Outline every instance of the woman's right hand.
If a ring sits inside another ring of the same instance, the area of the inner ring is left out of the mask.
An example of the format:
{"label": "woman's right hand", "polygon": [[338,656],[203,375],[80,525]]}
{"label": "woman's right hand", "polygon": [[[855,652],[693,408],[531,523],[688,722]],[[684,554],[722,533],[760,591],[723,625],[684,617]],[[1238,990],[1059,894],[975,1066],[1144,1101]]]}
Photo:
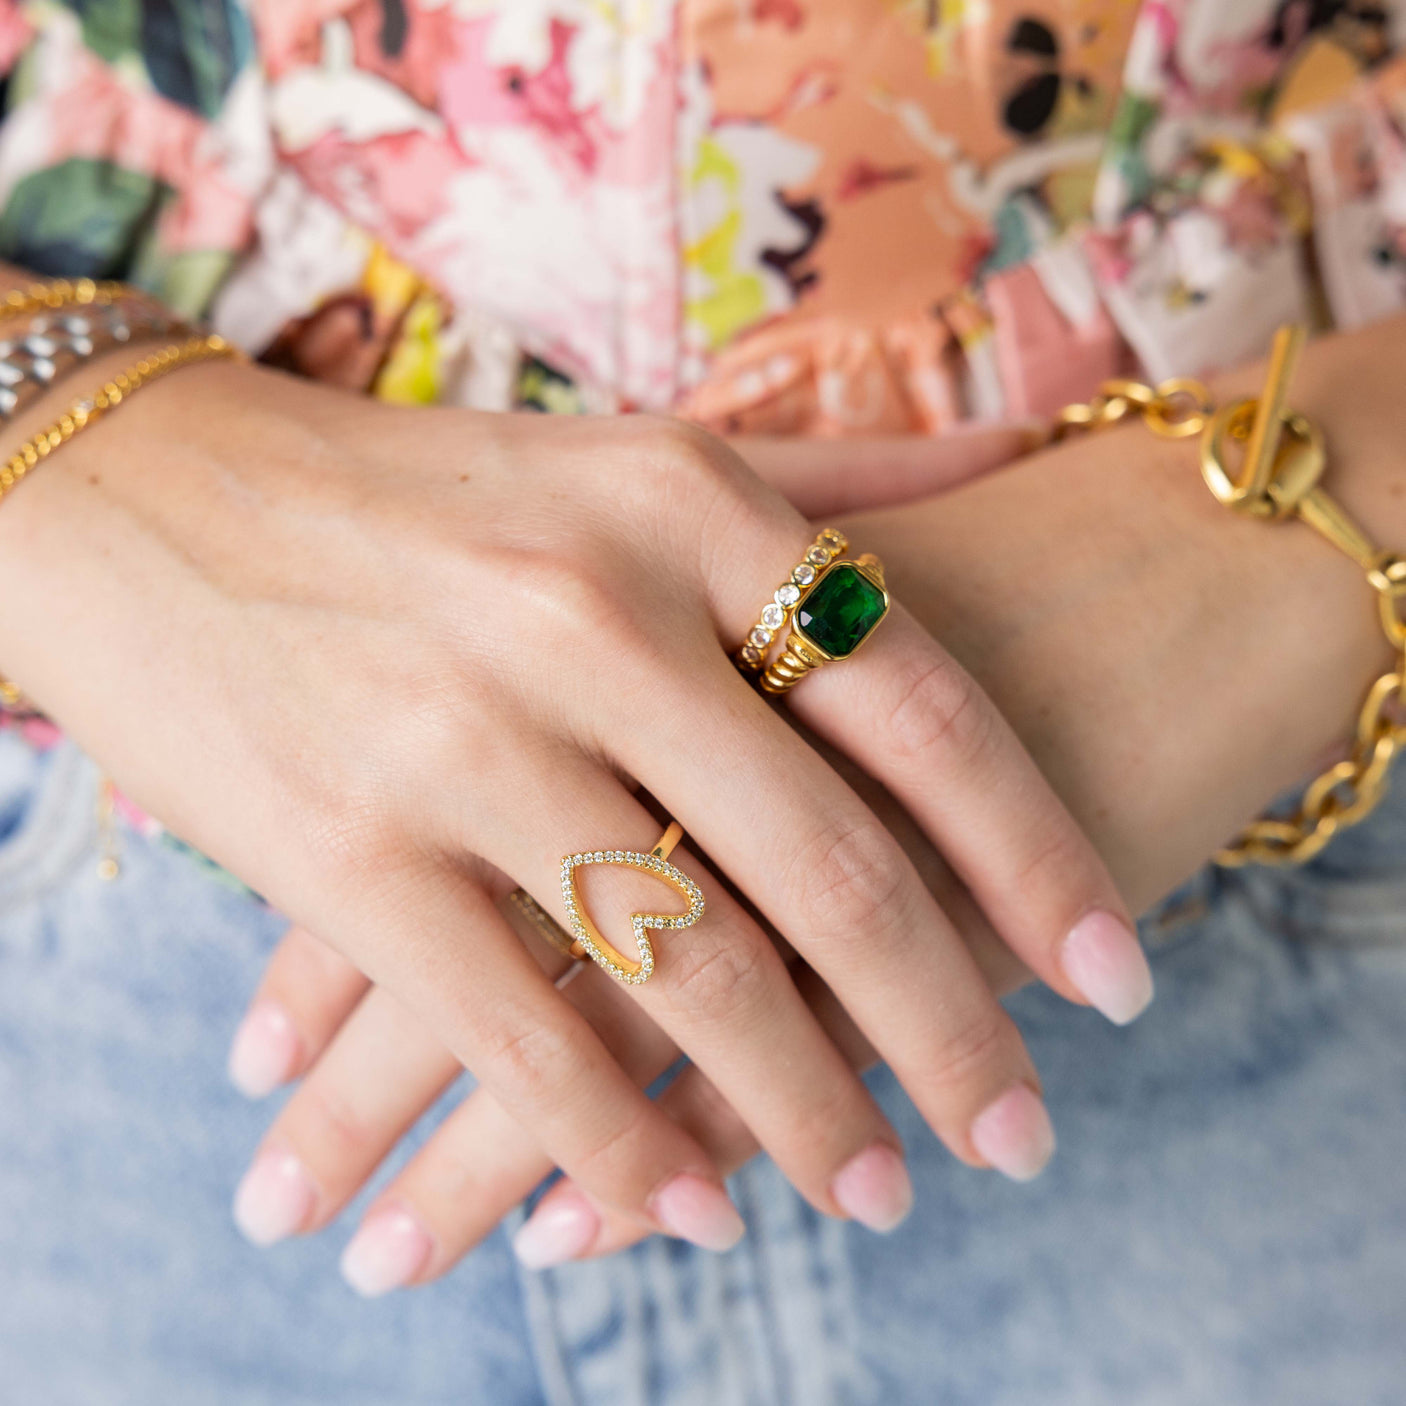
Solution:
{"label": "woman's right hand", "polygon": [[[0,507],[0,655],[10,676],[104,765],[132,799],[338,949],[428,1025],[583,1189],[635,1223],[721,1248],[741,1233],[711,1160],[697,1140],[648,1101],[499,915],[494,900],[519,883],[560,918],[560,856],[597,847],[649,850],[659,828],[621,778],[645,785],[833,991],[945,1142],[965,1161],[988,1163],[973,1129],[981,1112],[1036,1077],[1019,1036],[897,842],[855,794],[735,672],[725,653],[811,538],[806,522],[716,441],[673,423],[639,418],[553,420],[386,408],[246,366],[187,369],[78,437]],[[1109,875],[984,695],[913,620],[897,608],[860,659],[827,672],[828,733],[911,810],[1014,951],[1053,987],[1125,1017],[1146,993],[1146,970]],[[897,1147],[895,1135],[791,981],[781,957],[740,903],[692,858],[677,858],[709,895],[698,926],[662,937],[657,975],[631,995],[708,1076],[802,1192],[823,1212],[846,1214],[838,1174],[875,1145]],[[346,1132],[331,1101],[288,1144],[265,1147],[265,1180],[279,1195],[245,1218],[257,1238],[277,1216],[319,1220],[318,1169],[336,1161]],[[594,868],[591,906],[605,915],[643,908],[635,875]],[[1068,959],[1113,953],[1117,982],[1081,992]]]}

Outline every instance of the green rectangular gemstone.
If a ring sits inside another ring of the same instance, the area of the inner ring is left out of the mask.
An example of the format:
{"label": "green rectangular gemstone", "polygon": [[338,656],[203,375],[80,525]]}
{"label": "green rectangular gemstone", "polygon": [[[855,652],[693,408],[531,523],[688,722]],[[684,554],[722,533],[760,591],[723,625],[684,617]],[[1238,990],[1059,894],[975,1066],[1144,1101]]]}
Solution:
{"label": "green rectangular gemstone", "polygon": [[828,569],[797,606],[795,620],[803,634],[833,659],[841,659],[850,655],[878,624],[888,609],[885,593],[856,566],[847,562],[837,562]]}

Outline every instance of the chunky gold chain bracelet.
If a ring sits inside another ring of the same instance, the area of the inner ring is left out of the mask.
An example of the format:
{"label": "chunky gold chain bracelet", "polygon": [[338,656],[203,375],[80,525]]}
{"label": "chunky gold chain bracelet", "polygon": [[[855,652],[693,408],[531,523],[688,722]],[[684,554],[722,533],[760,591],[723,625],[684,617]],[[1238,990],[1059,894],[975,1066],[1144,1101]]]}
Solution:
{"label": "chunky gold chain bracelet", "polygon": [[[1302,327],[1281,328],[1274,341],[1265,387],[1260,395],[1216,408],[1205,385],[1190,379],[1171,380],[1154,387],[1122,378],[1105,382],[1091,402],[1066,407],[1056,420],[1055,439],[1139,417],[1153,433],[1168,439],[1200,435],[1200,464],[1204,479],[1217,500],[1237,513],[1271,522],[1298,517],[1361,567],[1377,599],[1381,628],[1397,658],[1394,668],[1373,681],[1360,710],[1349,754],[1312,780],[1292,816],[1258,819],[1215,858],[1222,866],[1301,864],[1317,856],[1338,832],[1367,818],[1385,793],[1391,764],[1406,740],[1406,557],[1377,547],[1336,501],[1318,485],[1327,464],[1324,440],[1315,424],[1286,406],[1287,390],[1306,338]],[[1226,466],[1226,452],[1233,444],[1243,451],[1238,475]]]}

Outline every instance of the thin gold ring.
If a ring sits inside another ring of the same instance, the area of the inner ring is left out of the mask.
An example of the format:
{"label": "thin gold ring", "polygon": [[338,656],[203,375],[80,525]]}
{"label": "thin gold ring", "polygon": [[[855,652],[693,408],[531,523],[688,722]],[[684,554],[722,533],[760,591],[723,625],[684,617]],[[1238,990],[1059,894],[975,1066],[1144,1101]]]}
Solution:
{"label": "thin gold ring", "polygon": [[586,958],[584,947],[579,949],[573,939],[525,889],[519,888],[511,893],[508,900],[530,926],[558,953],[568,958],[579,961]]}
{"label": "thin gold ring", "polygon": [[[569,955],[590,957],[620,982],[633,985],[647,981],[655,970],[655,957],[649,934],[651,930],[681,930],[695,925],[705,913],[705,900],[701,888],[686,874],[667,860],[684,835],[683,827],[673,821],[650,853],[614,850],[581,852],[565,856],[561,862],[562,899],[574,938]],[[636,868],[665,882],[685,899],[689,907],[681,914],[633,913],[630,921],[639,953],[638,961],[629,959],[604,937],[589,915],[575,882],[578,868],[593,864]]]}

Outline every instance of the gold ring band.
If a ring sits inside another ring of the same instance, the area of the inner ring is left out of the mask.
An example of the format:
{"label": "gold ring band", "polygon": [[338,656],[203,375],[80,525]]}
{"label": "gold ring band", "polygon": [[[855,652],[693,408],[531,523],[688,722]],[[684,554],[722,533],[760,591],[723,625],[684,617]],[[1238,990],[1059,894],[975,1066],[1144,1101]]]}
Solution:
{"label": "gold ring band", "polygon": [[762,669],[773,641],[789,622],[793,611],[806,589],[816,581],[821,571],[848,550],[848,540],[844,534],[833,528],[826,528],[820,532],[802,559],[760,613],[758,621],[734,656],[735,665],[746,675],[754,675]]}
{"label": "gold ring band", "polygon": [[573,960],[584,960],[587,954],[573,939],[525,889],[519,888],[510,894],[508,900],[530,926],[558,953]]}
{"label": "gold ring band", "polygon": [[[686,874],[667,860],[683,836],[683,827],[673,821],[650,853],[614,850],[582,852],[565,856],[561,862],[562,896],[573,938],[571,956],[579,950],[624,984],[643,984],[655,970],[655,957],[649,935],[650,930],[678,930],[694,926],[705,913],[705,901],[701,888]],[[576,885],[576,870],[591,863],[635,868],[656,877],[675,889],[689,904],[682,914],[632,913],[632,929],[639,952],[638,960],[629,959],[604,937],[590,917]]]}

